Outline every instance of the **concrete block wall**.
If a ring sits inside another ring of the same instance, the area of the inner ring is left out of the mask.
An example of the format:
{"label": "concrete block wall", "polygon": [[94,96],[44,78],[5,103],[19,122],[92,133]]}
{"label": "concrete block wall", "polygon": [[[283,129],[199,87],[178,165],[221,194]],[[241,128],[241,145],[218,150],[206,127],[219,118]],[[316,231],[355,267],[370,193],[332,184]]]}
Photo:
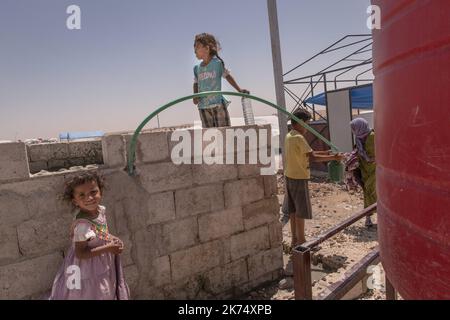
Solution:
{"label": "concrete block wall", "polygon": [[101,139],[96,140],[53,143],[48,143],[27,145],[27,149],[30,173],[32,174],[40,172],[41,170],[50,171],[57,171],[60,169],[68,169],[75,166],[84,166],[94,164],[103,164],[102,144]]}
{"label": "concrete block wall", "polygon": [[170,157],[175,144],[171,139],[172,132],[143,133],[139,138],[137,150],[136,175],[131,177],[124,171],[130,135],[106,135],[102,141],[104,164],[95,169],[70,170],[30,177],[26,171],[27,159],[25,145],[3,146],[23,155],[23,164],[11,164],[13,158],[17,160],[17,154],[11,151],[0,153],[0,164],[14,169],[0,171],[0,299],[25,299],[42,297],[50,288],[55,275],[63,259],[63,253],[70,243],[69,228],[71,223],[70,206],[60,199],[65,181],[82,170],[97,170],[105,179],[107,188],[103,196],[111,232],[121,238],[125,244],[122,260],[133,299],[196,299],[237,297],[264,283],[278,279],[283,267],[281,226],[278,220],[279,206],[276,195],[276,176],[260,176],[259,165],[236,165],[174,164]]}
{"label": "concrete block wall", "polygon": [[17,142],[15,143],[0,143],[0,182],[1,180],[5,181],[17,179],[29,179],[29,166],[27,158],[27,153],[25,145],[23,142]]}

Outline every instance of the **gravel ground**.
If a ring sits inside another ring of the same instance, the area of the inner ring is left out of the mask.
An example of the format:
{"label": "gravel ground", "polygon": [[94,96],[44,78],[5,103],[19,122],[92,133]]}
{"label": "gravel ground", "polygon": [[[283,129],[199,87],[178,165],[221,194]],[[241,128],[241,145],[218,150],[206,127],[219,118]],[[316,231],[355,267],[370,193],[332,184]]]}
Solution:
{"label": "gravel ground", "polygon": [[[312,255],[312,264],[313,295],[316,299],[326,287],[342,278],[345,272],[378,245],[376,218],[376,213],[372,220],[375,225],[369,229],[364,225],[364,218],[320,245],[321,249]],[[311,239],[359,211],[363,209],[363,196],[361,191],[347,191],[344,185],[332,183],[323,178],[313,178],[309,184],[313,215],[313,219],[306,222],[306,236],[307,240]],[[285,270],[285,276],[277,283],[261,288],[250,293],[245,299],[256,299],[289,300],[294,299],[293,282],[289,252],[291,243],[290,224],[283,226],[283,234]],[[366,293],[359,295],[355,294],[350,298],[365,300],[376,300],[385,299],[384,280],[384,273],[380,263],[375,269],[374,277],[368,279],[376,284],[374,289],[368,289]],[[279,200],[281,205],[284,195],[284,178],[279,174],[278,181]]]}

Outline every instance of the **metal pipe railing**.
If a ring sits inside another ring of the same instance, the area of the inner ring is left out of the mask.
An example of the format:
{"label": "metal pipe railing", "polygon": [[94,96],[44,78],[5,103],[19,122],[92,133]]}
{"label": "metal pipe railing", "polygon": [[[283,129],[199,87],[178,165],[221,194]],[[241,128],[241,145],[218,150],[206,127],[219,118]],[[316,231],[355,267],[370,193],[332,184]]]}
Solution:
{"label": "metal pipe railing", "polygon": [[339,224],[328,230],[324,233],[318,236],[314,239],[303,244],[299,246],[299,250],[304,250],[311,249],[317,246],[348,227],[361,219],[373,213],[377,208],[377,204],[375,203],[345,220]]}
{"label": "metal pipe railing", "polygon": [[320,297],[320,300],[337,300],[342,298],[348,292],[359,282],[367,276],[367,269],[372,265],[380,263],[380,257],[379,250],[380,249],[376,248],[368,254],[351,268],[351,269],[344,274],[344,279],[341,280],[333,284],[326,289],[327,294]]}
{"label": "metal pipe railing", "polygon": [[[300,300],[312,300],[311,266],[311,251],[320,244],[327,240],[351,225],[363,218],[373,213],[377,207],[376,203],[359,212],[318,236],[314,239],[298,246],[293,249],[294,284],[295,295],[295,299]],[[350,279],[346,279],[341,286],[337,285],[331,293],[337,297],[341,295],[342,296],[355,285],[351,286],[357,279],[361,280],[361,268],[367,264],[367,263],[376,261],[378,255],[374,252],[360,261],[349,275]],[[358,273],[355,275],[352,273]]]}

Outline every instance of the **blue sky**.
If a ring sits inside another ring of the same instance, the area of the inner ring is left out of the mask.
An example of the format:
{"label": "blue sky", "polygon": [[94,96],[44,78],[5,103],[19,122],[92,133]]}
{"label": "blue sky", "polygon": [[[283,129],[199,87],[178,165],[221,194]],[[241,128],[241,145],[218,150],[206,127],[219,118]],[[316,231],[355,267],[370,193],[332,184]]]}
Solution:
{"label": "blue sky", "polygon": [[[61,131],[88,131],[101,130],[107,132],[135,129],[141,121],[157,107],[192,92],[193,66],[197,63],[193,51],[193,40],[196,33],[208,32],[217,36],[223,48],[221,55],[240,86],[265,99],[275,101],[274,81],[266,0],[132,0],[128,1],[112,0],[0,0],[0,140],[17,138],[56,137]],[[366,26],[368,0],[277,0],[284,71],[288,70],[346,34],[370,33]],[[161,125],[166,126],[191,122],[198,119],[198,113],[193,103],[185,102],[160,114]],[[67,30],[66,25],[66,8],[73,3],[81,8],[81,30]],[[239,98],[231,98],[230,115],[236,117],[242,114]],[[254,103],[256,115],[274,114],[273,109]],[[223,90],[233,90],[224,81]],[[152,121],[148,127],[156,127],[156,121]]]}

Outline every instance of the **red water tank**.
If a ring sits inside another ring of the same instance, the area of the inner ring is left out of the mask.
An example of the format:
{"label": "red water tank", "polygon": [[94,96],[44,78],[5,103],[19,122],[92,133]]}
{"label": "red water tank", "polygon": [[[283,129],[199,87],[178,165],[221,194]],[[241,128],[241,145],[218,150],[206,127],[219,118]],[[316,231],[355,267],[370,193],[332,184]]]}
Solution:
{"label": "red water tank", "polygon": [[401,296],[407,299],[450,299],[450,84],[450,0],[372,0],[381,10],[381,29],[373,32],[374,44],[373,48],[375,83],[374,88],[376,144],[379,237],[382,263],[388,277]]}

